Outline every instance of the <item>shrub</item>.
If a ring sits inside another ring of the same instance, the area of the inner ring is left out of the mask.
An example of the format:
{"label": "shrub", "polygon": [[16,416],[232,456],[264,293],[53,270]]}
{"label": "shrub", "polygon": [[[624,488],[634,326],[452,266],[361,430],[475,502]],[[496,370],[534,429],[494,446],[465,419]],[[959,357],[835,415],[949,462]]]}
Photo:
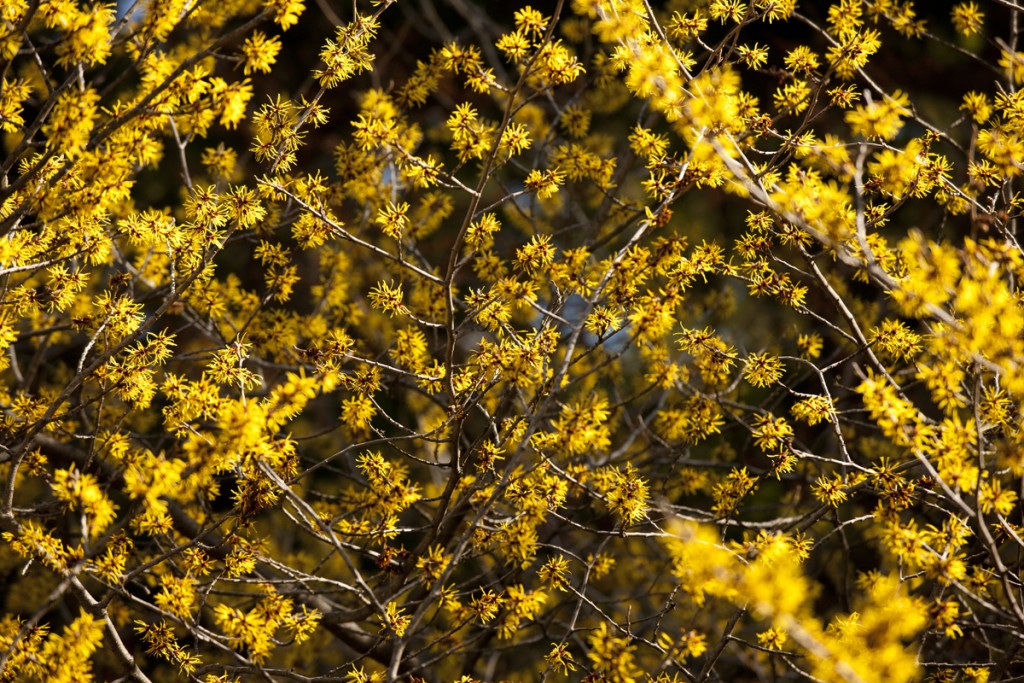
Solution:
{"label": "shrub", "polygon": [[1024,674],[1021,509],[1024,377],[1024,255],[1017,240],[1024,147],[1024,52],[1017,51],[1021,11],[1013,1],[921,8],[908,1],[576,0],[504,7],[464,0],[332,3],[297,0],[143,0],[129,8],[62,0],[0,2],[0,122],[5,146],[0,179],[0,572],[0,681],[661,680],[998,681]]}

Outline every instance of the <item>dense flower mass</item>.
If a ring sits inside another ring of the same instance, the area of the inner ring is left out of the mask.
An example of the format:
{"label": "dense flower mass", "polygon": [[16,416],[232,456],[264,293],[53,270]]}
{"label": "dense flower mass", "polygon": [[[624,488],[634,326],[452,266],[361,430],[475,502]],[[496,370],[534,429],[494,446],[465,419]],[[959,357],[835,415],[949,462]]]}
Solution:
{"label": "dense flower mass", "polygon": [[81,0],[0,1],[0,682],[157,681],[660,681],[997,682],[1024,676],[1024,320],[1021,171],[1024,167],[1024,8],[1014,1],[928,3],[896,0],[542,0],[533,4],[416,0],[141,0],[116,6]]}

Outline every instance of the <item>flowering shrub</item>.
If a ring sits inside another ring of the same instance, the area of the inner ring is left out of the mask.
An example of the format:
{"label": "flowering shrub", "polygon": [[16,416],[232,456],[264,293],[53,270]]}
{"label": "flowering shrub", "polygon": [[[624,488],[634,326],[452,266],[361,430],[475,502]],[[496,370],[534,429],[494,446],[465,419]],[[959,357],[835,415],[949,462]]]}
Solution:
{"label": "flowering shrub", "polygon": [[[1024,464],[1024,256],[1016,232],[1024,210],[1024,52],[1018,50],[1023,9],[1008,0],[918,11],[910,0],[575,0],[506,8],[465,1],[141,0],[129,8],[67,0],[0,0],[0,122],[5,150],[0,168],[0,681],[375,681],[574,680],[601,681],[1004,681],[1024,674],[1021,493]],[[972,70],[970,91],[953,79],[936,90],[892,68],[911,53]]]}

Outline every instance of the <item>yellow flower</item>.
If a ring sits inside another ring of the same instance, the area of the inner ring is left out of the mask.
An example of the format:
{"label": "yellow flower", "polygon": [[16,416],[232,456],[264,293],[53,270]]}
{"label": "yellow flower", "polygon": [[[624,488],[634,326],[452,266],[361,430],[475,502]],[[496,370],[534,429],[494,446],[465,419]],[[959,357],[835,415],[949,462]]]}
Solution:
{"label": "yellow flower", "polygon": [[257,31],[244,41],[241,49],[243,56],[243,71],[246,76],[254,72],[268,73],[276,60],[281,48],[280,38],[276,36],[268,38],[263,32]]}

